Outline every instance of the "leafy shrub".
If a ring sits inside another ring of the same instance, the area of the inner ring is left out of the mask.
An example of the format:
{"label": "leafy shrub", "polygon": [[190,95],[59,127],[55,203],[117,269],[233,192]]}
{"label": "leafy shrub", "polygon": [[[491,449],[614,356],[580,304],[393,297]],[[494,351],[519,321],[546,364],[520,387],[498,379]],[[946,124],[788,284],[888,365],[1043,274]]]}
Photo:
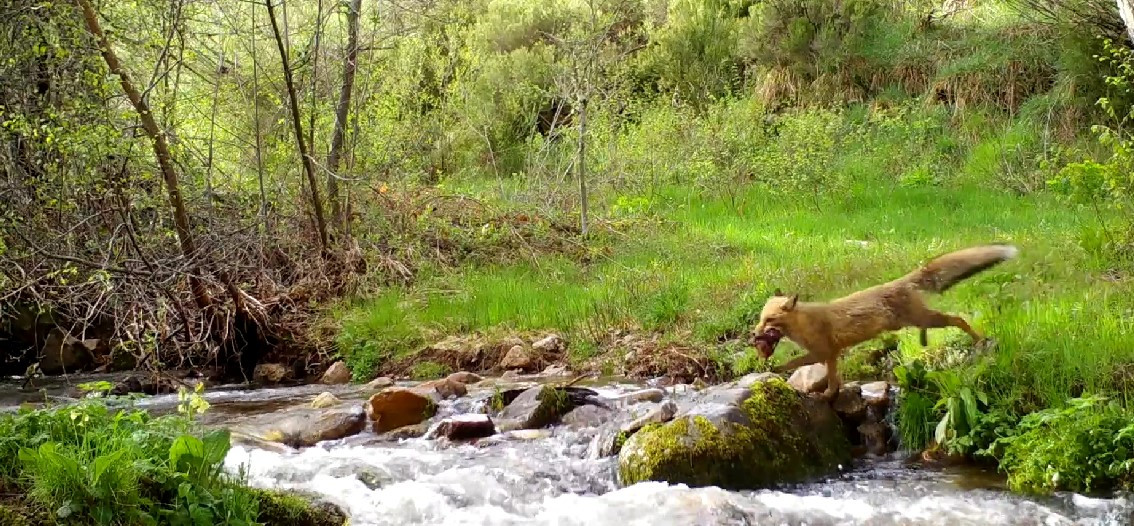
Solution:
{"label": "leafy shrub", "polygon": [[24,411],[0,416],[0,486],[25,493],[28,505],[45,511],[60,524],[135,525],[167,524],[176,525],[224,524],[252,526],[258,523],[260,496],[223,471],[223,462],[231,443],[227,430],[204,432],[193,423],[192,416],[208,408],[199,393],[183,393],[179,414],[155,417],[142,410],[110,410],[105,399],[87,399],[70,406]]}
{"label": "leafy shrub", "polygon": [[1060,490],[1087,492],[1134,488],[1134,423],[1129,412],[1116,403],[1099,395],[1070,399],[1065,407],[1045,409],[1022,418],[1015,434],[994,440],[990,452],[999,458],[1001,470],[1007,473],[1009,486],[1016,491],[1047,493]]}

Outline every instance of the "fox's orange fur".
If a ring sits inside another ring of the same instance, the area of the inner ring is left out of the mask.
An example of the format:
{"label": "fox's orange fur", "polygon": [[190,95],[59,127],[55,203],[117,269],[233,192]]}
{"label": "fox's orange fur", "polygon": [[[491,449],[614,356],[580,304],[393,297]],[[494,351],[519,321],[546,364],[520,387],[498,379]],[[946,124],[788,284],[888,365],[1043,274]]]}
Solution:
{"label": "fox's orange fur", "polygon": [[984,339],[963,318],[933,310],[925,302],[922,292],[942,293],[961,281],[1017,255],[1017,248],[1006,244],[990,244],[963,249],[945,254],[933,259],[920,268],[900,278],[868,288],[829,302],[800,302],[797,295],[785,296],[778,292],[764,304],[755,335],[774,327],[808,353],[776,368],[775,372],[783,372],[814,363],[825,363],[827,371],[827,386],[822,397],[829,400],[835,396],[841,383],[837,370],[837,359],[846,349],[886,332],[908,327],[920,327],[922,343],[926,343],[926,329],[953,326],[965,331],[978,343]]}

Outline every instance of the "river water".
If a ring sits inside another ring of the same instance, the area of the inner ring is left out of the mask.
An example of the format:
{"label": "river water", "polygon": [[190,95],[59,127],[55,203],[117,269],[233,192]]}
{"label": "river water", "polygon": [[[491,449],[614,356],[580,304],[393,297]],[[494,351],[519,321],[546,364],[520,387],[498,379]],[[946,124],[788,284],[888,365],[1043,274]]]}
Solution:
{"label": "river water", "polygon": [[[827,480],[773,490],[739,492],[661,483],[641,483],[621,488],[616,479],[617,457],[599,458],[592,445],[597,430],[583,427],[557,426],[543,430],[499,435],[473,443],[458,444],[426,439],[381,440],[370,432],[296,451],[237,443],[229,453],[224,466],[233,473],[243,473],[251,486],[294,489],[315,494],[342,507],[350,516],[351,526],[407,525],[517,525],[593,526],[672,525],[1117,525],[1131,524],[1134,508],[1129,497],[1093,498],[1070,494],[1032,500],[1007,493],[997,476],[968,470],[915,468],[895,459],[864,461]],[[358,386],[304,386],[261,390],[213,389],[206,397],[213,405],[204,416],[204,423],[253,433],[263,429],[286,408],[308,403],[319,391],[331,391],[347,403],[357,403],[370,394]],[[491,390],[477,387],[461,400],[443,402],[436,418],[477,411]],[[642,386],[608,381],[588,386],[607,396],[617,396]],[[152,397],[140,403],[159,413],[176,405],[176,396]]]}

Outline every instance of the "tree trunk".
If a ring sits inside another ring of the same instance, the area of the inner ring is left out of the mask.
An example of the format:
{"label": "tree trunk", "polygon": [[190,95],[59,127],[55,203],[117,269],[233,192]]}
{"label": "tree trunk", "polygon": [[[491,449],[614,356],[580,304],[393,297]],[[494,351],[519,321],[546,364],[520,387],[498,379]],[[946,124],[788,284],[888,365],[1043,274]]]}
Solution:
{"label": "tree trunk", "polygon": [[581,209],[580,224],[582,237],[586,238],[588,234],[588,199],[585,172],[586,119],[587,113],[587,99],[584,97],[579,100],[579,130],[578,147],[576,165],[580,196]]}
{"label": "tree trunk", "polygon": [[262,142],[261,119],[259,99],[259,94],[257,48],[257,39],[258,27],[256,23],[256,8],[253,3],[251,17],[252,32],[251,39],[251,52],[253,75],[253,104],[254,116],[255,152],[260,200],[258,213],[260,217],[262,233],[268,230],[267,213],[268,205],[266,195],[262,154]]}
{"label": "tree trunk", "polygon": [[271,0],[267,0],[265,4],[267,8],[281,60],[287,92],[296,142],[310,188],[313,209],[321,246],[324,253],[328,252],[328,240],[324,216],[315,175],[314,165],[305,143],[296,92],[287,52]]}
{"label": "tree trunk", "polygon": [[[132,105],[138,113],[144,129],[152,141],[154,153],[163,177],[174,218],[175,229],[182,253],[187,260],[192,261],[197,255],[188,217],[180,191],[177,173],[174,168],[165,133],[158,126],[150,109],[135,87],[129,75],[114,52],[107,37],[102,30],[96,13],[89,0],[77,0],[82,11],[87,28],[98,42],[101,53],[111,72],[119,77],[121,85]],[[199,308],[207,308],[211,303],[208,292],[197,271],[197,265],[193,265],[188,280],[195,302]]]}
{"label": "tree trunk", "polygon": [[344,63],[342,84],[336,109],[335,122],[330,149],[327,160],[327,185],[333,223],[336,227],[344,230],[345,219],[340,201],[337,173],[339,169],[345,138],[345,132],[349,115],[355,74],[357,65],[359,22],[361,7],[361,0],[352,0],[348,8],[347,18],[348,24],[348,46]]}

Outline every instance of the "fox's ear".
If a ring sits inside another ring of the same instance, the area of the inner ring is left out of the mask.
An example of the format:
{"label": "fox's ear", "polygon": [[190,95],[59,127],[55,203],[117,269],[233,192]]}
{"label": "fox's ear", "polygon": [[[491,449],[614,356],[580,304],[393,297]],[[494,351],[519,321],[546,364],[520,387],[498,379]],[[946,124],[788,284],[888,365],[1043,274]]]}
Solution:
{"label": "fox's ear", "polygon": [[789,311],[795,308],[799,298],[799,294],[795,294],[790,297],[789,301],[785,304],[784,309]]}
{"label": "fox's ear", "polygon": [[774,291],[773,294],[773,296],[783,296],[783,294],[780,288],[777,287]]}

